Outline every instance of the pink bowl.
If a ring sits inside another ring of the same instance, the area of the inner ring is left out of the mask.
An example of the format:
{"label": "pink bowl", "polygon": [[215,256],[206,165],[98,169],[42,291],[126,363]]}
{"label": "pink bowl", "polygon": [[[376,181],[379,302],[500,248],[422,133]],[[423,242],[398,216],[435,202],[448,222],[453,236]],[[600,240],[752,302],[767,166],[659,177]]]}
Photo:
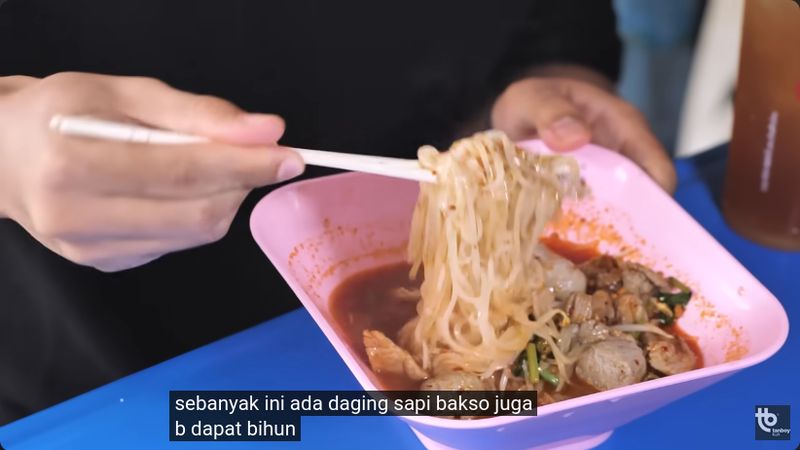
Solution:
{"label": "pink bowl", "polygon": [[[574,152],[593,194],[589,199],[565,206],[565,215],[550,228],[577,242],[597,241],[604,252],[619,253],[681,278],[697,292],[679,324],[687,333],[696,337],[704,356],[705,368],[540,407],[538,417],[499,417],[474,421],[459,421],[430,417],[403,417],[428,448],[450,449],[590,447],[600,444],[617,427],[770,357],[780,349],[788,335],[788,319],[779,301],[668,195],[659,189],[635,164],[613,152],[591,145]],[[328,302],[332,290],[349,275],[369,267],[403,260],[418,185],[413,182],[358,173],[349,173],[290,184],[268,194],[256,207],[251,218],[251,229],[257,243],[286,280],[365,390],[377,390],[375,375],[347,345],[331,315]],[[548,151],[539,141],[521,144],[534,151]]]}

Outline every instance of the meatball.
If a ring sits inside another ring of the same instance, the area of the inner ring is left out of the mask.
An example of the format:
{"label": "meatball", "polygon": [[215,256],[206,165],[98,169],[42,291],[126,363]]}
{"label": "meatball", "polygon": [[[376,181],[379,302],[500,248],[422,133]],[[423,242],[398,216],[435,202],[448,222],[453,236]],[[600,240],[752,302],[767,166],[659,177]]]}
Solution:
{"label": "meatball", "polygon": [[647,353],[647,357],[652,368],[666,375],[671,375],[688,371],[694,368],[697,362],[697,357],[682,338],[678,337],[671,339],[664,338],[659,336],[648,337]]}
{"label": "meatball", "polygon": [[582,380],[596,389],[601,390],[607,390],[636,383],[642,379],[646,372],[647,366],[643,351],[633,340],[617,337],[613,337],[591,345],[579,358],[576,367],[576,375]]}

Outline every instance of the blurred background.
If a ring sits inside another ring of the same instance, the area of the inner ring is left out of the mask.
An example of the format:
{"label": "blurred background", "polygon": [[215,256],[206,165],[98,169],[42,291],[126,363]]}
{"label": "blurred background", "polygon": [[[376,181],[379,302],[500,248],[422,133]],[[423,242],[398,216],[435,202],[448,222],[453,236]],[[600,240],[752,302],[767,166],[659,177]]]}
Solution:
{"label": "blurred background", "polygon": [[621,77],[618,86],[618,93],[636,106],[647,116],[656,135],[670,152],[677,157],[689,156],[720,145],[730,139],[733,117],[732,97],[738,68],[739,47],[744,0],[614,0],[618,21],[618,32],[624,45]]}

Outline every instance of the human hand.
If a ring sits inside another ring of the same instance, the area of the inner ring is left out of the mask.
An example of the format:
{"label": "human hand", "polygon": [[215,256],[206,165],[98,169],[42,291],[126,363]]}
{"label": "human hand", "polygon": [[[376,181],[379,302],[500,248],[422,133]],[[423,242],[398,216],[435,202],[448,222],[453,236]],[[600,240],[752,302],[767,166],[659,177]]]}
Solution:
{"label": "human hand", "polygon": [[[246,113],[222,99],[180,92],[157,80],[137,77],[117,77],[78,73],[61,73],[40,80],[26,77],[0,78],[0,215],[12,218],[49,249],[74,262],[111,272],[141,265],[170,252],[212,242],[224,237],[240,204],[251,189],[295,177],[305,169],[302,159],[293,151],[276,145],[285,128],[280,116]],[[125,120],[210,138],[214,143],[183,145],[157,145],[113,142],[58,135],[47,128],[54,114],[87,115],[116,120]]]}
{"label": "human hand", "polygon": [[529,77],[511,84],[497,99],[492,110],[492,126],[507,133],[512,139],[519,140],[539,136],[552,150],[569,152],[591,141],[625,155],[639,165],[660,185],[670,193],[676,188],[676,174],[671,161],[666,152],[650,130],[645,118],[635,107],[608,91],[592,83],[564,77]]}

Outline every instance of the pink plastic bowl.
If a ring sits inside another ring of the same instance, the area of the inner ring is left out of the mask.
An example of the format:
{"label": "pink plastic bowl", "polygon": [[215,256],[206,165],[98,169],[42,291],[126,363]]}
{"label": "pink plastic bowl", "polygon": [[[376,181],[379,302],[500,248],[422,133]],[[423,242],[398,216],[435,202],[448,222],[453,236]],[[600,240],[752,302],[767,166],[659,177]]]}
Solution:
{"label": "pink plastic bowl", "polygon": [[[464,449],[557,447],[585,448],[600,444],[615,428],[770,357],[783,345],[788,333],[788,319],[779,301],[674,201],[660,190],[637,166],[618,154],[595,146],[588,146],[574,153],[592,190],[592,198],[566,206],[567,213],[552,228],[575,242],[599,241],[601,249],[612,253],[625,252],[629,257],[681,278],[697,292],[679,324],[688,334],[696,336],[705,360],[705,368],[540,407],[538,417],[499,417],[474,421],[459,421],[430,417],[403,417],[428,448],[451,448]],[[257,242],[294,291],[365,390],[377,390],[375,374],[350,349],[330,315],[329,300],[331,292],[343,279],[365,268],[403,260],[411,216],[418,191],[417,183],[372,175],[349,173],[290,184],[269,194],[256,207],[251,218],[251,228]],[[548,151],[539,141],[521,144],[534,151]]]}

